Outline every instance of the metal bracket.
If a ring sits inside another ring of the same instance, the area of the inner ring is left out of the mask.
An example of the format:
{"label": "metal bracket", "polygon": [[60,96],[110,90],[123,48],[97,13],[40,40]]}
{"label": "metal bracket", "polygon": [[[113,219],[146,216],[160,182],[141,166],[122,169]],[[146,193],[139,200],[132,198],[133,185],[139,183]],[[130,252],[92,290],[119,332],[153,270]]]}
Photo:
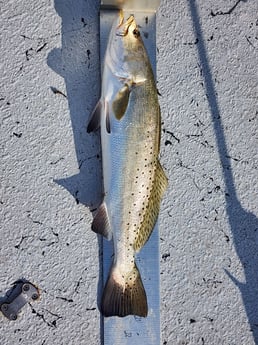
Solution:
{"label": "metal bracket", "polygon": [[4,316],[10,320],[15,321],[17,318],[20,311],[24,306],[26,304],[31,300],[38,300],[40,296],[39,291],[33,284],[26,280],[20,280],[15,282],[13,287],[8,291],[5,296],[0,298],[0,309]]}

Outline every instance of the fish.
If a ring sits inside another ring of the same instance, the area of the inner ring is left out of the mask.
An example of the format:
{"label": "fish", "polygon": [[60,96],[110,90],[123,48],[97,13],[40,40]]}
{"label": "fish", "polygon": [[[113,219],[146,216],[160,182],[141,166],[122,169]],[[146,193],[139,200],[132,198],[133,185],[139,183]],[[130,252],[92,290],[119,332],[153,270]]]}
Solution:
{"label": "fish", "polygon": [[92,230],[108,239],[113,241],[114,253],[112,266],[106,283],[103,292],[101,304],[101,312],[105,317],[135,315],[146,318],[148,311],[147,298],[139,270],[135,261],[135,256],[147,242],[154,228],[159,212],[161,200],[168,184],[168,180],[160,163],[159,159],[161,128],[161,118],[156,85],[151,65],[137,24],[132,14],[125,21],[123,11],[115,21],[110,33],[104,61],[100,99],[95,108],[88,124],[87,131],[91,132],[97,130],[100,126],[104,195],[103,201],[97,210],[92,223]]}

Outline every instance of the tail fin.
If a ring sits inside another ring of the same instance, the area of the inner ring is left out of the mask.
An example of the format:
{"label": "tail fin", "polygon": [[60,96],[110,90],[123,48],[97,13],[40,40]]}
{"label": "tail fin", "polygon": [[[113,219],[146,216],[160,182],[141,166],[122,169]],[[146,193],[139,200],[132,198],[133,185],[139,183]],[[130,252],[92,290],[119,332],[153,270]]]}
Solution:
{"label": "tail fin", "polygon": [[138,268],[137,268],[136,263],[133,268],[130,272],[125,275],[119,272],[119,270],[113,266],[105,286],[102,298],[102,303],[101,307],[103,315],[107,317],[110,316],[118,316],[123,317],[129,315],[136,315],[146,317],[148,312],[147,299],[145,291]]}

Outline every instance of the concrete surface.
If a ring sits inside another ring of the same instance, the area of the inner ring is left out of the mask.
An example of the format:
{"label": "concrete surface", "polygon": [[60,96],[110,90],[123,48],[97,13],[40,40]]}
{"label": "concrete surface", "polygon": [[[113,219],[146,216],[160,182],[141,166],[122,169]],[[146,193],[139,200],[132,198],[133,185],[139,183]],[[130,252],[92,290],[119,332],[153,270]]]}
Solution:
{"label": "concrete surface", "polygon": [[[157,18],[157,75],[163,121],[162,130],[161,160],[171,183],[163,202],[160,216],[161,278],[161,320],[162,344],[177,345],[258,344],[258,174],[257,50],[257,5],[255,1],[175,1],[163,0]],[[41,301],[25,307],[20,318],[15,323],[0,317],[0,345],[23,344],[45,345],[78,344],[100,344],[100,322],[97,300],[99,276],[99,251],[97,236],[90,231],[91,213],[101,197],[100,151],[98,138],[85,132],[84,125],[98,97],[100,85],[98,51],[98,5],[97,1],[67,0],[28,2],[11,0],[7,2],[0,1],[1,75],[0,103],[1,115],[1,173],[0,294],[4,294],[13,281],[23,276],[39,285],[42,294]]]}

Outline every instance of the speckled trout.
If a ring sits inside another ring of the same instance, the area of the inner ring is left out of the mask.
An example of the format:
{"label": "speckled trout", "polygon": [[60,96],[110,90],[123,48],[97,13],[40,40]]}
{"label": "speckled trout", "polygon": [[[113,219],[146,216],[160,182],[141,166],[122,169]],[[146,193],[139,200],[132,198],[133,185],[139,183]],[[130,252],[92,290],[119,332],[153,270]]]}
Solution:
{"label": "speckled trout", "polygon": [[158,158],[160,143],[161,126],[160,111],[153,72],[138,28],[133,15],[124,20],[122,11],[120,17],[113,25],[110,35],[104,62],[101,97],[94,111],[88,126],[88,133],[101,126],[101,137],[104,185],[104,199],[97,211],[92,224],[93,231],[113,240],[114,250],[113,263],[103,292],[101,308],[104,316],[117,316],[136,315],[146,317],[148,311],[147,300],[140,274],[135,262],[135,255],[144,245],[150,237],[158,216],[162,196],[167,186],[167,180]]}

